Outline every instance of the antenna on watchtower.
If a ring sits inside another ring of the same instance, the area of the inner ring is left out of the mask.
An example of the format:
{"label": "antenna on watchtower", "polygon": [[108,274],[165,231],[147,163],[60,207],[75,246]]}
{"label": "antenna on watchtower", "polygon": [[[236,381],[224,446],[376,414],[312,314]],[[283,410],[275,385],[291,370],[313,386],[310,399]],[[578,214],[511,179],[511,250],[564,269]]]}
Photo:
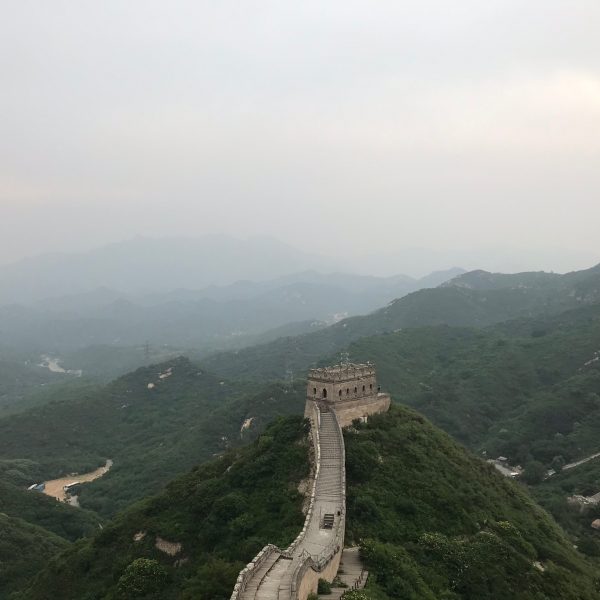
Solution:
{"label": "antenna on watchtower", "polygon": [[341,352],[340,355],[340,364],[346,366],[349,364],[349,353],[347,352]]}

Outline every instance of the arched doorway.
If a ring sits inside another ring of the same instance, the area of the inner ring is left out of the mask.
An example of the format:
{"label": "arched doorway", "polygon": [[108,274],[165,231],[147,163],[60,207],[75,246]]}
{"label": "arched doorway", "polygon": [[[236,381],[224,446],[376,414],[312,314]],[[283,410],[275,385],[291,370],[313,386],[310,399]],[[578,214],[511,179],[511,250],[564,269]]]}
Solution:
{"label": "arched doorway", "polygon": [[322,398],[325,399],[327,398],[327,390],[324,388],[322,391]]}

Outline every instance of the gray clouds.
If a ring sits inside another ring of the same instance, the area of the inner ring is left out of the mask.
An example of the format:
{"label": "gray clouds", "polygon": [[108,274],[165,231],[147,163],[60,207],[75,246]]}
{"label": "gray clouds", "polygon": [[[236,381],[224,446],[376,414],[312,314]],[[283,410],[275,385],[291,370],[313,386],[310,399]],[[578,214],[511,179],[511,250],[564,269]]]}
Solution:
{"label": "gray clouds", "polygon": [[566,249],[574,260],[600,260],[595,231],[600,218],[600,40],[600,5],[595,1],[517,1],[324,2],[59,1],[0,1],[4,18],[0,30],[0,237],[0,262],[40,250],[81,247],[134,235],[267,234],[329,254],[397,253],[407,246],[427,247],[439,253],[458,249],[477,266],[478,248],[492,246],[546,256],[522,267],[550,267],[564,255],[551,249]]}

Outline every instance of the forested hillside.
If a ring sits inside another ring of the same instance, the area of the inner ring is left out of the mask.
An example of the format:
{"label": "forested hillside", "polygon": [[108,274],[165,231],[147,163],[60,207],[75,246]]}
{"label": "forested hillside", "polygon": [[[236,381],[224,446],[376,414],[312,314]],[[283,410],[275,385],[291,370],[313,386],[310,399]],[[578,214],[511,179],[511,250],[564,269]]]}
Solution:
{"label": "forested hillside", "polygon": [[[372,576],[366,592],[373,599],[398,598],[532,600],[591,600],[598,597],[593,564],[576,552],[560,530],[517,484],[498,475],[493,468],[472,456],[418,414],[395,406],[390,413],[373,418],[369,424],[346,432],[348,489],[347,541],[361,543]],[[308,473],[308,449],[305,426],[299,416],[277,421],[252,446],[232,451],[172,482],[161,495],[145,500],[120,515],[92,540],[83,540],[50,562],[48,566],[18,598],[35,600],[57,595],[67,599],[152,598],[193,598],[197,600],[225,600],[229,597],[239,569],[267,542],[284,545],[294,538],[303,523],[297,486]],[[171,549],[172,556],[156,546]]]}
{"label": "forested hillside", "polygon": [[303,412],[304,385],[228,383],[213,376],[182,358],[156,366],[140,369],[103,388],[84,389],[80,395],[63,401],[56,401],[0,420],[0,456],[6,459],[27,459],[31,461],[29,473],[34,481],[52,478],[71,472],[85,472],[104,464],[107,459],[115,461],[112,470],[100,480],[84,485],[80,498],[83,506],[107,515],[146,495],[157,491],[174,476],[219,453],[250,438],[277,414],[295,414]]}
{"label": "forested hillside", "polygon": [[254,443],[244,448],[230,451],[219,458],[196,468],[190,473],[171,482],[161,494],[138,503],[120,515],[92,540],[83,540],[53,560],[28,589],[14,597],[29,600],[59,597],[68,600],[111,598],[153,598],[162,600],[181,598],[215,600],[229,598],[240,569],[268,542],[287,546],[302,528],[303,518],[301,510],[303,499],[296,488],[309,472],[307,426],[301,417],[296,416],[275,423]]}
{"label": "forested hillside", "polygon": [[349,354],[356,360],[371,360],[376,363],[380,380],[396,401],[415,407],[466,445],[494,456],[502,454],[514,461],[523,463],[533,458],[549,464],[557,454],[568,460],[600,449],[596,433],[600,422],[600,354],[600,305],[593,305],[550,317],[512,321],[484,329],[440,327],[408,329],[396,333],[359,340],[349,347]]}
{"label": "forested hillside", "polygon": [[[282,348],[292,349],[296,358],[305,364],[337,361],[331,347],[348,348],[351,360],[371,360],[377,364],[380,380],[396,401],[414,406],[455,437],[472,448],[492,456],[503,454],[522,464],[535,459],[549,464],[556,455],[568,460],[597,449],[595,430],[600,414],[596,399],[598,372],[595,352],[600,349],[599,305],[588,305],[588,297],[572,296],[573,286],[561,284],[562,300],[553,299],[551,305],[574,302],[579,308],[546,316],[527,317],[484,328],[438,326],[397,328],[393,316],[414,317],[410,324],[430,320],[432,307],[449,322],[457,312],[443,312],[453,305],[466,321],[470,311],[464,299],[479,293],[482,307],[501,319],[488,294],[536,294],[547,285],[524,288],[521,275],[513,286],[494,290],[470,290],[461,285],[428,290],[409,296],[370,316],[352,319],[314,334],[291,338],[231,355],[219,355],[207,364],[238,375],[237,368],[257,381],[219,379],[183,358],[138,370],[101,389],[85,389],[68,400],[60,400],[0,421],[0,453],[8,459],[30,459],[37,464],[33,474],[38,480],[73,471],[81,472],[97,467],[109,458],[116,462],[109,475],[83,488],[82,504],[107,516],[133,500],[158,490],[171,477],[254,434],[275,415],[299,413],[302,409],[304,390],[301,374],[297,384],[266,383],[264,373],[288,375],[296,360]],[[576,276],[576,284],[593,290],[597,269]],[[549,276],[554,291],[558,282],[570,281],[575,276]],[[396,332],[367,337],[383,328]],[[347,340],[360,333],[360,338],[348,347]],[[448,297],[463,299],[457,304],[445,302]],[[240,431],[246,419],[251,419],[248,430]]]}
{"label": "forested hillside", "polygon": [[361,544],[370,576],[366,597],[381,600],[395,598],[477,600],[485,599],[510,600],[580,600],[597,598],[600,590],[596,563],[590,563],[576,551],[560,529],[518,485],[497,473],[493,467],[475,458],[413,411],[394,406],[389,414],[376,416],[356,430],[346,432],[348,491],[347,537]]}
{"label": "forested hillside", "polygon": [[69,543],[87,535],[91,535],[99,531],[101,520],[92,513],[66,505],[40,493],[25,490],[23,484],[29,480],[28,472],[32,465],[27,461],[8,461],[0,460],[0,598],[6,598],[10,591],[21,589],[28,583],[30,579],[46,565],[48,560],[59,551],[68,547]]}
{"label": "forested hillside", "polygon": [[66,540],[40,527],[35,526],[21,519],[7,516],[0,511],[0,598],[7,598],[11,592],[24,589],[30,582],[32,577],[45,568],[49,560],[59,552],[67,548],[69,544]]}
{"label": "forested hillside", "polygon": [[24,405],[29,406],[35,403],[35,393],[43,390],[48,385],[65,381],[66,377],[58,373],[53,373],[28,361],[23,357],[19,360],[12,357],[7,357],[7,353],[0,353],[0,417],[22,409]]}
{"label": "forested hillside", "polygon": [[228,353],[218,354],[203,361],[203,365],[209,370],[226,377],[265,378],[283,378],[288,369],[303,372],[324,357],[330,357],[361,337],[393,332],[401,329],[445,324],[454,327],[485,327],[511,319],[535,317],[554,314],[600,301],[600,266],[591,269],[565,275],[527,273],[515,275],[466,274],[452,280],[442,287],[422,290],[394,301],[388,306],[368,315],[346,319],[327,328],[301,336],[282,338],[270,343]]}
{"label": "forested hillside", "polygon": [[[73,541],[97,531],[102,522],[94,513],[69,506],[39,492],[26,491],[22,486],[10,483],[12,473],[0,470],[0,512],[9,517],[15,517],[53,533],[69,541]],[[4,466],[0,463],[0,469]]]}
{"label": "forested hillside", "polygon": [[[328,364],[339,360],[338,351],[347,350],[352,361],[373,361],[377,366],[379,381],[396,402],[412,406],[482,457],[508,456],[513,464],[553,466],[599,451],[596,432],[600,426],[600,304],[596,302],[598,269],[567,276],[536,274],[500,276],[478,272],[462,275],[451,285],[410,295],[371,315],[347,320],[312,334],[286,338],[236,353],[217,355],[199,366],[184,357],[136,370],[103,387],[80,381],[48,386],[37,406],[0,419],[0,488],[13,535],[35,542],[31,527],[46,540],[39,555],[32,548],[32,563],[52,553],[52,532],[71,540],[94,531],[100,518],[81,510],[73,520],[69,508],[23,490],[28,484],[68,473],[92,470],[111,458],[115,465],[104,477],[81,487],[81,505],[108,519],[147,495],[159,493],[167,482],[198,464],[236,449],[254,439],[275,416],[301,414],[304,402],[303,370],[311,364]],[[398,408],[386,422],[377,422],[376,433],[361,429],[359,440],[374,436],[366,451],[355,445],[360,467],[350,455],[348,465],[355,500],[350,536],[358,539],[375,538],[364,550],[379,583],[371,592],[374,598],[394,597],[383,566],[389,560],[415,583],[416,597],[476,598],[487,592],[482,578],[459,575],[447,563],[447,551],[468,565],[475,555],[511,557],[511,568],[490,570],[487,576],[510,598],[523,580],[533,578],[532,599],[561,596],[543,596],[552,587],[590,599],[587,568],[578,554],[566,549],[564,535],[557,529],[548,540],[547,518],[537,511],[538,526],[520,531],[531,546],[507,549],[516,539],[508,526],[487,524],[519,521],[503,493],[535,512],[533,503],[513,485],[481,470],[477,461],[457,467],[460,453],[440,433],[419,441],[432,456],[440,443],[453,465],[439,457],[419,468],[439,489],[439,498],[452,498],[444,473],[471,468],[475,478],[492,477],[488,482],[465,480],[487,516],[478,522],[487,537],[477,536],[465,515],[477,514],[457,483],[455,500],[425,508],[422,499],[390,506],[384,488],[365,474],[379,472],[368,456],[405,452],[417,459],[421,450],[412,446],[414,431],[401,429],[400,414],[411,427],[430,427],[419,417]],[[566,508],[566,494],[600,492],[600,481],[592,464],[578,473],[537,484],[531,491],[559,520],[588,556],[600,555],[600,545],[589,533],[589,518]],[[195,594],[208,580],[230,581],[244,556],[244,545],[228,556],[212,547],[202,559],[219,562],[192,572],[153,567],[169,594],[191,586]],[[418,475],[399,462],[395,481],[414,498],[419,498]],[[132,544],[125,552],[127,559],[164,557],[142,544]],[[433,539],[425,528],[408,534],[401,524],[408,514],[412,523],[436,523]],[[237,533],[258,541],[252,515],[247,514]],[[120,581],[127,563],[110,566],[112,586]],[[164,535],[188,535],[185,515],[177,528],[163,530]],[[98,542],[81,541],[70,552],[87,554]],[[440,515],[460,525],[453,529],[435,521]],[[125,579],[139,575],[141,562],[135,564]],[[434,561],[430,544],[445,549]],[[436,577],[421,564],[428,555]],[[571,580],[568,571],[581,577],[579,589]],[[535,561],[543,565],[532,572],[525,567]],[[152,515],[164,505],[151,500]],[[76,568],[87,569],[85,560],[76,559]],[[349,449],[358,442],[348,433]],[[39,402],[29,394],[24,402]],[[388,524],[378,533],[377,522]],[[388,434],[385,423],[395,423]],[[139,557],[136,548],[147,548]]]}

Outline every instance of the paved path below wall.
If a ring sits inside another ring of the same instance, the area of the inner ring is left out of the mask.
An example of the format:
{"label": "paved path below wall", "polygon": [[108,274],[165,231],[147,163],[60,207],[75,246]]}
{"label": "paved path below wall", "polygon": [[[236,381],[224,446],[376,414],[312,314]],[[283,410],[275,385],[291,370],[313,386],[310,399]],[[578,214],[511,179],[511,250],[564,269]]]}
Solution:
{"label": "paved path below wall", "polygon": [[[278,554],[268,559],[255,573],[240,596],[241,600],[290,600],[292,579],[297,568],[305,561],[307,552],[315,559],[332,551],[336,543],[336,533],[339,527],[344,528],[344,493],[342,475],[344,468],[342,443],[339,426],[332,412],[321,412],[319,432],[320,450],[320,461],[319,474],[316,481],[314,509],[311,518],[307,525],[306,535],[293,552],[291,558]],[[335,518],[333,529],[321,529],[323,516],[327,513],[334,514]]]}

